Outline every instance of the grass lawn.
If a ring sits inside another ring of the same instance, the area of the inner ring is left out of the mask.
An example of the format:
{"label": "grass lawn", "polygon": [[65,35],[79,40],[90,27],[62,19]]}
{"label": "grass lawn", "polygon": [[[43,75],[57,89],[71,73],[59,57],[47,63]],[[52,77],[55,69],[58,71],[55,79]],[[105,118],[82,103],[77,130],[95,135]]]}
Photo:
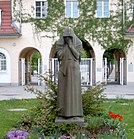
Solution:
{"label": "grass lawn", "polygon": [[23,100],[17,100],[14,99],[10,100],[0,101],[0,137],[3,137],[17,122],[21,120],[22,115],[28,111],[9,111],[9,109],[15,109],[19,108],[24,109],[29,109],[35,106],[37,106],[35,105],[39,102],[35,99]]}
{"label": "grass lawn", "polygon": [[[27,113],[27,111],[9,111],[9,109],[22,108],[29,109],[35,106],[36,106],[39,101],[35,99],[30,99],[28,100],[14,100],[0,101],[0,137],[3,137],[7,132],[8,131],[19,121],[24,113]],[[123,121],[121,122],[125,124],[125,128],[128,136],[128,139],[132,139],[134,134],[134,122],[133,118],[134,110],[134,100],[126,100],[120,99],[117,99],[113,100],[106,100],[103,105],[106,110],[107,114],[110,111],[114,112],[112,113],[117,113],[123,116]]]}

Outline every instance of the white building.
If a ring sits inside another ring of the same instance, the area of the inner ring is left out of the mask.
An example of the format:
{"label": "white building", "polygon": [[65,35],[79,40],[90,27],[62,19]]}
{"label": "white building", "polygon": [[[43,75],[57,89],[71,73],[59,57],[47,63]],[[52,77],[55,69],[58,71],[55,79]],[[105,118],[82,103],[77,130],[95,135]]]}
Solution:
{"label": "white building", "polygon": [[[34,25],[30,23],[21,23],[21,21],[15,24],[12,20],[13,4],[12,0],[0,0],[0,85],[24,85],[31,82],[30,59],[33,52],[37,51],[41,54],[42,58],[42,74],[50,70],[49,60],[53,57],[54,53],[52,51],[52,47],[56,41],[51,38],[44,37],[45,35],[49,35],[44,32],[38,32],[34,29]],[[134,61],[134,44],[129,48],[128,53],[124,52],[118,52],[114,53],[115,57],[115,73],[116,77],[115,81],[121,84],[134,83],[134,71],[133,67]],[[92,62],[92,83],[102,82],[107,80],[106,73],[105,71],[105,78],[104,76],[104,72],[107,68],[104,59],[103,55],[105,51],[97,42],[89,41],[85,37],[85,40],[91,45],[89,50],[91,54]],[[47,0],[22,0],[23,7],[27,13],[33,14],[31,7],[36,7],[36,9],[33,16],[37,18],[44,18],[47,14]],[[108,12],[111,8],[115,9],[115,7],[110,7],[110,2],[114,3],[118,0],[107,0],[105,4],[103,0],[98,0],[98,4],[102,9],[102,11],[97,10],[97,16],[103,17],[108,16]],[[69,9],[68,5],[72,5],[77,6],[78,0],[65,0],[66,7],[66,16],[71,16],[73,17],[78,16],[77,12],[73,13],[74,12],[67,12]],[[134,42],[134,36],[128,34],[126,35]],[[117,59],[119,60],[121,57],[121,62],[117,64]],[[53,35],[50,31],[49,36]],[[104,12],[104,4],[106,8]],[[20,8],[18,3],[18,9]]]}

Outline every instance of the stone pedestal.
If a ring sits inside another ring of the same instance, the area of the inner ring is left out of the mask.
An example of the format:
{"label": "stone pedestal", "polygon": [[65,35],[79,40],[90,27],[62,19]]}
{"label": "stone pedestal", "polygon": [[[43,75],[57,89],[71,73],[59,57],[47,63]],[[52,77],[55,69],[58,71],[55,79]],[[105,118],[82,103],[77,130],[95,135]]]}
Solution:
{"label": "stone pedestal", "polygon": [[61,117],[57,117],[55,121],[55,122],[60,124],[61,123],[69,123],[67,124],[74,123],[80,125],[84,125],[84,118],[82,117],[75,117],[67,118]]}

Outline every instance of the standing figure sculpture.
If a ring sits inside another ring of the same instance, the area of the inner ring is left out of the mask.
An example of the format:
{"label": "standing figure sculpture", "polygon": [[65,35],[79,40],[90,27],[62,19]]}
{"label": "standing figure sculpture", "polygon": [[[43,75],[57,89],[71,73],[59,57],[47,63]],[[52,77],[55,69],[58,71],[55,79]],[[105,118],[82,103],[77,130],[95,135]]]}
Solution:
{"label": "standing figure sculpture", "polygon": [[57,51],[57,55],[60,65],[59,64],[58,81],[58,94],[57,98],[59,113],[58,111],[58,116],[64,118],[68,118],[79,117],[83,116],[82,102],[81,89],[81,83],[80,64],[79,66],[81,51],[82,53],[82,43],[79,38],[75,35],[73,29],[70,27],[66,27],[64,30],[63,36],[58,40],[56,45]]}

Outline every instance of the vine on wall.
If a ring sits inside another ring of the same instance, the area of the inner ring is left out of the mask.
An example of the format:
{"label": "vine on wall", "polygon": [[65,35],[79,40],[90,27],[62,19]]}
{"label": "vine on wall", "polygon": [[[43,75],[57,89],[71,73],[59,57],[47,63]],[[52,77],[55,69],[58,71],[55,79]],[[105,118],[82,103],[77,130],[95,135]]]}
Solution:
{"label": "vine on wall", "polygon": [[[56,32],[59,36],[63,30],[64,26],[69,26],[73,27],[75,32],[82,40],[86,37],[84,36],[89,36],[90,39],[93,40],[97,41],[103,48],[108,49],[112,49],[114,48],[124,50],[128,47],[128,44],[130,41],[124,39],[124,33],[126,28],[125,27],[132,21],[129,21],[129,16],[127,13],[131,7],[131,3],[127,3],[129,2],[127,1],[124,2],[124,7],[122,7],[122,4],[123,0],[116,0],[119,2],[112,4],[117,8],[116,12],[115,12],[111,10],[110,12],[110,16],[107,18],[97,18],[96,15],[96,9],[97,5],[96,4],[96,0],[79,0],[79,16],[76,20],[76,18],[65,18],[65,5],[64,0],[48,0],[48,14],[46,18],[42,19],[37,19],[33,17],[33,14],[25,13],[25,7],[23,7],[22,0],[19,1],[22,5],[21,13],[21,17],[22,22],[29,22],[34,23],[34,27],[38,30],[41,31],[52,32]],[[15,8],[16,6],[17,0],[14,0],[14,13],[16,18],[16,22],[18,17],[17,14],[20,14]],[[33,6],[33,10],[34,12],[34,8]]]}

